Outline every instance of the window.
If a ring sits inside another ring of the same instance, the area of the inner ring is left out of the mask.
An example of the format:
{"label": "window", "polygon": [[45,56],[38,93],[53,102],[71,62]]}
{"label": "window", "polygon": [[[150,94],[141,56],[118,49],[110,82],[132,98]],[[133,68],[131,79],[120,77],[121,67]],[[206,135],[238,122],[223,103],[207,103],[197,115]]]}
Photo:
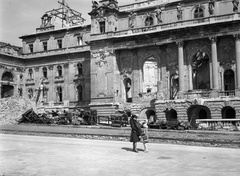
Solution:
{"label": "window", "polygon": [[60,40],[57,40],[58,48],[61,49],[62,47],[62,39],[58,39]]}
{"label": "window", "polygon": [[78,63],[77,65],[78,71],[78,75],[82,75],[83,74],[83,70],[82,63]]}
{"label": "window", "polygon": [[58,88],[57,86],[57,102],[62,102],[63,101],[62,88],[60,85]]}
{"label": "window", "polygon": [[28,90],[28,97],[30,100],[33,96],[33,89],[31,88],[29,89]]}
{"label": "window", "polygon": [[145,21],[145,26],[149,26],[153,25],[153,18],[151,17],[147,17]]}
{"label": "window", "polygon": [[28,75],[29,79],[33,79],[33,70],[30,68],[28,71]]}
{"label": "window", "polygon": [[43,77],[46,78],[47,78],[47,68],[45,67],[43,67]]}
{"label": "window", "polygon": [[62,76],[62,68],[59,64],[57,67],[58,75],[59,77]]}
{"label": "window", "polygon": [[199,7],[197,7],[194,12],[194,18],[200,18],[204,17],[203,12],[203,10]]}
{"label": "window", "polygon": [[47,51],[47,42],[43,42],[43,50],[46,51]]}
{"label": "window", "polygon": [[82,46],[83,44],[82,37],[81,36],[77,36],[77,44],[78,46]]}
{"label": "window", "polygon": [[83,99],[83,92],[81,84],[80,86],[79,84],[77,88],[78,92],[78,101],[82,101]]}
{"label": "window", "polygon": [[33,44],[29,44],[29,50],[31,54],[33,51]]}
{"label": "window", "polygon": [[105,33],[105,21],[101,21],[103,22],[99,22],[100,26],[100,33]]}

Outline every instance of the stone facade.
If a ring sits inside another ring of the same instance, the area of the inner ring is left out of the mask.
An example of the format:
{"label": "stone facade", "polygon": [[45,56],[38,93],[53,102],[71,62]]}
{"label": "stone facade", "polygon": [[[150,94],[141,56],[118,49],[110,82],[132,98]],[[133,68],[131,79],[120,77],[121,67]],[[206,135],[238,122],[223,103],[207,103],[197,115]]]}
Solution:
{"label": "stone facade", "polygon": [[[97,110],[99,116],[112,115],[116,110],[129,109],[140,114],[141,118],[149,118],[153,115],[159,120],[179,118],[179,120],[190,121],[197,119],[203,119],[240,118],[240,41],[239,37],[240,17],[239,8],[234,5],[231,0],[215,0],[211,1],[203,0],[172,0],[168,1],[162,0],[136,0],[136,3],[118,7],[117,0],[105,0],[93,3],[92,10],[89,14],[91,18],[91,26],[79,27],[73,27],[66,29],[47,31],[21,37],[23,41],[23,54],[18,58],[14,57],[22,68],[24,79],[19,81],[23,87],[25,96],[30,88],[36,88],[42,75],[43,68],[47,67],[49,76],[43,81],[48,93],[43,105],[47,107],[54,107],[59,105],[58,87],[62,87],[61,105],[68,107],[83,107]],[[9,65],[4,58],[0,70],[0,76]],[[83,67],[83,76],[77,75],[80,62]],[[63,77],[57,75],[58,71],[58,66],[62,66]],[[29,69],[34,69],[34,79],[29,78]],[[78,90],[78,85],[82,86],[80,95]],[[12,74],[18,75],[21,73],[13,72]],[[3,58],[8,56],[2,53]]]}

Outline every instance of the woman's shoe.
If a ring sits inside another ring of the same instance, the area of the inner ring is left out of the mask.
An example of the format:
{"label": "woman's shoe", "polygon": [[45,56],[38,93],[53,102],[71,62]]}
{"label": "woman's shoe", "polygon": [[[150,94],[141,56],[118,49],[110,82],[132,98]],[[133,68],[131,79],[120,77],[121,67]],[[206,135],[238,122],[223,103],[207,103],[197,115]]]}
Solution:
{"label": "woman's shoe", "polygon": [[138,153],[138,150],[134,150],[132,151]]}

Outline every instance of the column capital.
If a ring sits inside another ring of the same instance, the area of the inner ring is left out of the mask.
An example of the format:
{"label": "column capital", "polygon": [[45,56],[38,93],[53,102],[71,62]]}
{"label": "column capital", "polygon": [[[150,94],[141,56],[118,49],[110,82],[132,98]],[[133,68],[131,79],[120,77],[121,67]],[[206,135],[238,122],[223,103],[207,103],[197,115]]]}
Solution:
{"label": "column capital", "polygon": [[237,41],[240,40],[240,33],[232,35],[234,36],[234,37]]}
{"label": "column capital", "polygon": [[210,39],[212,43],[216,43],[217,41],[217,37],[215,36],[210,37],[208,38]]}
{"label": "column capital", "polygon": [[183,40],[179,40],[177,42],[176,40],[176,44],[179,46],[177,47],[183,47],[184,43],[184,41]]}

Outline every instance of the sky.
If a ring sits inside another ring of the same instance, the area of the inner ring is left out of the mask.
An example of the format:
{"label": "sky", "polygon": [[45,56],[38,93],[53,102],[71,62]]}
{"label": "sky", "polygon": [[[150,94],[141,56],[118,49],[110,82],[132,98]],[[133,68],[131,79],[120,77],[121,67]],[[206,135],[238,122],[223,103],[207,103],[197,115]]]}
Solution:
{"label": "sky", "polygon": [[[36,28],[40,27],[41,23],[41,18],[43,14],[47,11],[59,8],[58,0],[0,0],[0,41],[12,44],[18,46],[22,46],[21,39],[18,37],[28,34],[32,34],[36,32]],[[92,8],[92,0],[65,0],[71,8],[81,13],[82,13],[82,17],[86,19],[84,25],[90,24],[90,17],[88,14]],[[135,2],[135,0],[118,0],[119,5],[131,4]]]}

